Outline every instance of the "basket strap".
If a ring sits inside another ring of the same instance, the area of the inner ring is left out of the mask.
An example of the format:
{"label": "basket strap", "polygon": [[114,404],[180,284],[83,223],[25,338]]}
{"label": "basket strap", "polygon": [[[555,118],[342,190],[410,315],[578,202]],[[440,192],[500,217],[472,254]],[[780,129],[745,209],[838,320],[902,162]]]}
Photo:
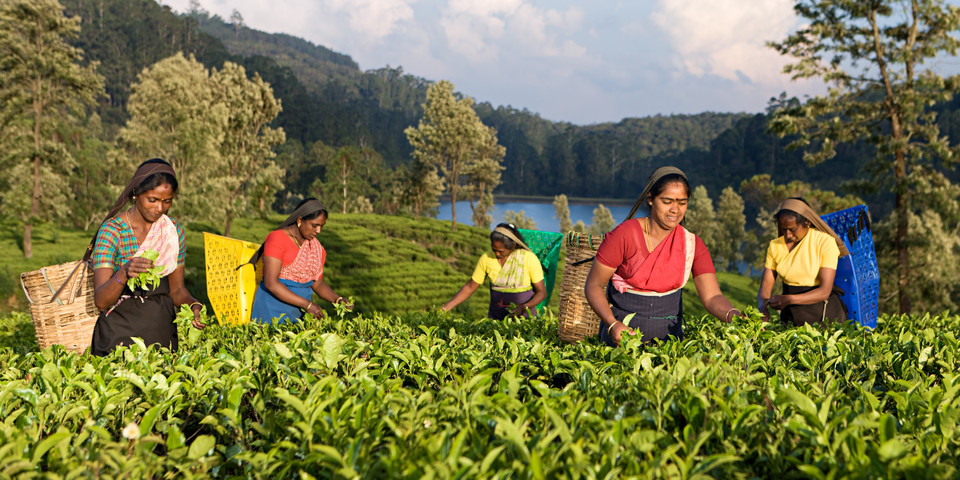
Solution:
{"label": "basket strap", "polygon": [[585,263],[589,262],[595,259],[595,256],[591,256],[582,260],[572,263],[571,266],[578,266]]}
{"label": "basket strap", "polygon": [[41,274],[48,288],[53,295],[49,303],[56,301],[58,305],[62,305],[62,302],[57,298],[59,292],[54,289],[47,277],[46,271],[46,267],[40,269]]}
{"label": "basket strap", "polygon": [[[60,294],[62,293],[64,289],[77,272],[81,265],[85,265],[87,261],[83,260],[77,263],[77,264],[60,287],[53,295],[49,303],[56,301],[60,306],[62,303],[59,299]],[[50,291],[53,291],[52,286]]]}
{"label": "basket strap", "polygon": [[26,288],[24,281],[24,274],[22,273],[20,278],[21,280],[21,286],[24,292],[26,298],[30,304],[34,303],[32,299],[30,297],[29,293]]}
{"label": "basket strap", "polygon": [[76,297],[79,290],[79,283],[83,281],[85,272],[89,267],[86,261],[81,261],[83,271],[75,276],[73,284],[70,289],[70,293],[67,302],[68,304],[72,304]]}

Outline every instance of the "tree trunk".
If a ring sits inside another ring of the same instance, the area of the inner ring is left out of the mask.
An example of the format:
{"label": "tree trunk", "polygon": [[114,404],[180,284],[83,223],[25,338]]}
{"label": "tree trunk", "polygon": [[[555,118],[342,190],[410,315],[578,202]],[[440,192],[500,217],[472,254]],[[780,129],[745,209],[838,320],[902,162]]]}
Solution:
{"label": "tree trunk", "polygon": [[348,171],[345,162],[342,166],[341,178],[342,188],[342,199],[343,197],[342,206],[342,213],[345,214],[347,213],[347,179]]}
{"label": "tree trunk", "polygon": [[897,265],[899,310],[902,315],[911,312],[911,298],[908,290],[909,254],[907,247],[908,227],[908,209],[905,203],[901,189],[906,175],[905,161],[902,151],[898,150],[896,154],[895,175],[895,183],[896,193],[895,208],[897,215],[897,227],[895,239],[895,247],[897,251]]}
{"label": "tree trunk", "polygon": [[456,213],[457,191],[457,187],[455,183],[451,182],[450,188],[451,194],[452,227],[452,231],[456,231]]}
{"label": "tree trunk", "polygon": [[27,258],[32,258],[32,243],[31,239],[32,231],[32,225],[29,220],[25,225],[24,230],[24,237],[23,241],[24,257]]}
{"label": "tree trunk", "polygon": [[40,157],[35,154],[34,161],[33,186],[31,196],[31,204],[30,213],[25,223],[23,243],[24,253],[24,258],[32,258],[33,254],[32,249],[32,224],[34,220],[39,214],[40,177]]}
{"label": "tree trunk", "polygon": [[227,213],[226,218],[224,230],[223,236],[229,237],[232,225],[233,214],[232,211]]}

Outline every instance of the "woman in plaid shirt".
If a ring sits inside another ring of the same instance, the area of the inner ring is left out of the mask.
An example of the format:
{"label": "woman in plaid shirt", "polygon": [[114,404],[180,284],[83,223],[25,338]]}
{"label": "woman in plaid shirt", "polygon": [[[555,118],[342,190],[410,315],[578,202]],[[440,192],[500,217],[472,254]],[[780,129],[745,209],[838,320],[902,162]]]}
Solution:
{"label": "woman in plaid shirt", "polygon": [[[178,307],[187,303],[194,312],[193,326],[199,329],[205,328],[198,315],[203,306],[186,289],[184,283],[184,261],[186,248],[183,227],[166,215],[179,186],[172,166],[162,159],[153,159],[141,164],[112,209],[107,220],[100,228],[93,244],[94,292],[95,303],[101,312],[94,329],[90,353],[101,356],[109,354],[118,346],[131,344],[134,337],[142,338],[145,344],[177,349],[178,341],[175,320]],[[158,285],[141,284],[131,285],[127,282],[151,270],[160,277]],[[155,262],[143,256],[149,249],[158,254]],[[119,210],[131,200],[134,204],[124,212]]]}

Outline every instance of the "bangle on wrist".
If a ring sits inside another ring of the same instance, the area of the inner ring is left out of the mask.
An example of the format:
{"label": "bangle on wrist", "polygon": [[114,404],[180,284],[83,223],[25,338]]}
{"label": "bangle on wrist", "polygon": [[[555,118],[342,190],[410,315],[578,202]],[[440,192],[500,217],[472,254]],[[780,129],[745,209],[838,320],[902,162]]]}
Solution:
{"label": "bangle on wrist", "polygon": [[192,307],[195,305],[199,305],[201,308],[202,311],[203,305],[201,302],[195,301],[189,305],[189,307],[192,311]]}
{"label": "bangle on wrist", "polygon": [[741,313],[735,306],[727,311],[724,317],[724,321],[730,321],[729,317],[731,312],[735,311],[735,310],[739,313]]}
{"label": "bangle on wrist", "polygon": [[337,298],[332,302],[335,304],[340,303],[343,299],[343,297],[341,296],[337,296]]}
{"label": "bangle on wrist", "polygon": [[608,327],[607,334],[609,335],[613,335],[611,334],[612,328],[619,322],[615,320],[615,321],[611,323]]}
{"label": "bangle on wrist", "polygon": [[119,273],[119,269],[118,272],[117,272],[116,271],[113,277],[116,282],[122,286],[125,285],[124,282],[120,281],[117,276],[117,273],[118,273]]}

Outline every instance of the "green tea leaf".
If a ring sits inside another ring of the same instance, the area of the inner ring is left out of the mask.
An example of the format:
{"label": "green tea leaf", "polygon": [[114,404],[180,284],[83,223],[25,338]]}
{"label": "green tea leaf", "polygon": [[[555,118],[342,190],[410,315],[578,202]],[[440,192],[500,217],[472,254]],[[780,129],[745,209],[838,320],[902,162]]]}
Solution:
{"label": "green tea leaf", "polygon": [[67,440],[71,437],[71,433],[66,431],[59,431],[53,434],[39,442],[33,453],[32,458],[33,463],[38,463],[41,459],[48,451],[59,443]]}
{"label": "green tea leaf", "polygon": [[[132,278],[128,279],[127,284],[131,291],[139,288],[143,290],[152,290],[158,287],[161,279],[161,275],[165,267],[162,265],[155,265],[146,272],[143,272]],[[155,262],[159,255],[159,252],[152,249],[147,249],[139,256]]]}
{"label": "green tea leaf", "polygon": [[906,448],[900,440],[895,438],[883,442],[877,452],[881,460],[887,462],[901,457],[906,454]]}
{"label": "green tea leaf", "polygon": [[335,333],[326,333],[320,336],[323,340],[323,353],[326,366],[331,370],[335,368],[339,360],[340,355],[343,342],[341,338]]}
{"label": "green tea leaf", "polygon": [[196,460],[206,455],[212,451],[216,445],[216,439],[210,435],[199,435],[190,446],[187,456],[192,460]]}

